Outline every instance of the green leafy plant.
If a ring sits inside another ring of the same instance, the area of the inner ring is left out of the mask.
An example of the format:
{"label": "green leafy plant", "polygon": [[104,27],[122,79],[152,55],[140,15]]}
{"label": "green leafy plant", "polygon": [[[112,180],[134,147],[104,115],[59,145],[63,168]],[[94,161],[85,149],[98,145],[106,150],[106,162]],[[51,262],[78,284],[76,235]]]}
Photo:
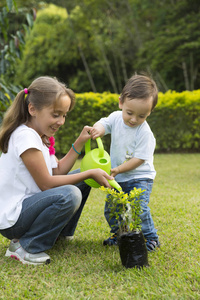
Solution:
{"label": "green leafy plant", "polygon": [[[142,213],[141,202],[140,197],[144,190],[139,189],[135,188],[131,190],[129,194],[122,191],[118,192],[116,190],[109,188],[101,187],[99,189],[107,193],[107,196],[105,200],[109,203],[110,213],[110,218],[115,217],[117,221],[117,225],[119,226],[119,234],[123,233],[124,232],[130,232],[135,231],[139,232],[141,229],[141,220],[139,215]],[[114,226],[116,225],[115,223]]]}
{"label": "green leafy plant", "polygon": [[[21,56],[23,48],[25,44],[25,36],[29,33],[31,28],[33,27],[34,17],[31,13],[28,12],[30,8],[21,8],[19,11],[16,4],[16,1],[12,0],[6,0],[5,4],[0,8],[0,123],[1,123],[4,113],[10,105],[14,99],[17,93],[22,89],[21,85],[17,85],[13,82],[16,71],[16,68],[18,68],[18,60]],[[12,28],[13,24],[20,15],[20,27],[16,30]],[[33,8],[33,13],[37,14]]]}

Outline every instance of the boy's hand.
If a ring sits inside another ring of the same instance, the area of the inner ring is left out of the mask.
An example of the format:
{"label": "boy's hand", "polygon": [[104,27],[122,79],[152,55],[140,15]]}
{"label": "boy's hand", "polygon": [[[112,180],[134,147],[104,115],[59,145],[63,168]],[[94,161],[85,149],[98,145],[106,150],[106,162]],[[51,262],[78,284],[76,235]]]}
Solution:
{"label": "boy's hand", "polygon": [[129,171],[135,169],[145,162],[144,160],[133,157],[129,160],[123,163],[122,164],[115,168],[111,169],[111,176],[115,177],[117,175],[120,173],[128,172]]}
{"label": "boy's hand", "polygon": [[105,131],[105,129],[103,125],[99,123],[97,123],[91,128],[90,132],[92,139],[96,139],[98,137],[102,137],[104,135]]}
{"label": "boy's hand", "polygon": [[113,176],[114,177],[120,173],[119,167],[117,167],[112,169],[111,170],[111,176]]}

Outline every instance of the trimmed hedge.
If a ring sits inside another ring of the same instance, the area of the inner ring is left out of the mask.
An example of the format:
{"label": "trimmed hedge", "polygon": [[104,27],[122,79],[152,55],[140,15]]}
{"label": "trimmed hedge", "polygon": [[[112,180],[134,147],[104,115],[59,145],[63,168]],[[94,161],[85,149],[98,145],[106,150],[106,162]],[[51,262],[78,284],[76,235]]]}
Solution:
{"label": "trimmed hedge", "polygon": [[[76,104],[74,110],[70,112],[67,116],[65,124],[60,128],[55,137],[55,143],[56,153],[58,156],[66,153],[71,147],[72,143],[76,140],[84,126],[87,125],[91,126],[98,120],[102,117],[109,114],[113,111],[118,109],[118,103],[119,95],[105,92],[103,93],[98,93],[88,92],[90,93],[76,94]],[[103,138],[104,146],[105,150],[109,151],[110,137],[108,136]],[[92,142],[91,145],[92,148],[97,146],[96,142]]]}
{"label": "trimmed hedge", "polygon": [[[157,106],[147,120],[156,138],[156,152],[197,152],[200,148],[200,90],[194,91],[185,91],[181,93],[177,93],[174,91],[169,91],[164,94],[160,92]],[[76,94],[76,104],[74,110],[68,114],[65,124],[60,128],[55,137],[56,141],[56,153],[58,157],[63,155],[68,152],[72,144],[76,139],[85,125],[91,126],[102,117],[107,116],[112,112],[119,109],[118,104],[119,95],[106,92],[102,93],[90,93]],[[7,95],[7,101],[0,101],[0,118],[9,104],[9,98]],[[109,152],[110,142],[110,137],[108,134],[103,140],[105,150]],[[92,148],[97,146],[96,142],[92,141]]]}
{"label": "trimmed hedge", "polygon": [[[177,93],[174,91],[169,91],[164,94],[160,93],[157,106],[147,120],[156,138],[157,143],[156,148],[156,152],[196,152],[200,147],[200,131],[199,127],[200,123],[200,89],[192,92],[186,91],[181,93]],[[76,94],[76,105],[73,111],[69,113],[65,125],[62,126],[56,135],[56,151],[58,156],[66,153],[71,148],[71,144],[76,140],[85,124],[91,126],[102,117],[107,116],[113,111],[118,109],[118,101],[119,95],[105,92],[101,94],[89,92],[91,93]],[[105,136],[103,140],[105,150],[109,152],[110,136]],[[96,147],[96,143],[94,141],[91,148]]]}
{"label": "trimmed hedge", "polygon": [[148,119],[148,122],[156,138],[157,143],[156,150],[160,152],[197,152],[200,148],[200,90],[189,92],[191,91],[185,91],[181,93],[177,93],[174,91],[169,91],[164,94],[160,93],[159,98],[158,104],[155,109],[155,112],[152,113]]}

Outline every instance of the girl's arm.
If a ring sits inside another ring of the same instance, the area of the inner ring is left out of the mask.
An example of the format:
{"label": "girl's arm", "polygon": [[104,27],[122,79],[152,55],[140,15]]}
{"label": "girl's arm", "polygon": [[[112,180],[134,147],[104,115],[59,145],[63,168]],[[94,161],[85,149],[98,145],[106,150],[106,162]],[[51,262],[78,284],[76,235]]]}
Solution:
{"label": "girl's arm", "polygon": [[110,179],[110,180],[115,179],[111,176],[110,176],[104,171],[100,169],[93,169],[83,172],[75,174],[67,175],[55,175],[51,176],[48,170],[42,153],[39,149],[31,148],[22,153],[21,157],[25,165],[32,176],[34,180],[38,186],[42,191],[56,187],[71,184],[75,184],[88,178],[92,178],[100,184],[106,187],[110,187],[110,186],[107,180]]}
{"label": "girl's arm", "polygon": [[111,169],[111,176],[115,177],[117,174],[122,173],[129,171],[138,167],[145,162],[144,161],[144,160],[133,157],[132,159],[131,157],[131,159],[127,161],[115,168]]}
{"label": "girl's arm", "polygon": [[79,156],[78,152],[80,153],[86,141],[91,138],[90,131],[92,127],[86,126],[85,126],[77,139],[74,143],[74,148],[77,150],[75,151],[72,147],[69,151],[62,159],[58,161],[58,167],[54,169],[53,170],[53,174],[56,175],[66,175],[71,169]]}
{"label": "girl's arm", "polygon": [[[53,177],[50,175],[45,162],[43,155],[41,151],[35,148],[30,148],[21,154],[21,157],[26,167],[32,176],[38,186],[42,191],[59,186],[70,184],[75,184],[86,179],[91,178],[98,182],[101,186],[110,187],[107,180],[111,180],[114,178],[106,173],[106,172],[100,169],[92,169],[81,173],[66,175],[71,169],[79,155],[71,148],[67,155],[58,162],[58,166],[54,171]],[[85,143],[90,137],[89,131],[91,127],[85,126],[77,140],[75,141],[74,146],[78,153],[82,148]]]}

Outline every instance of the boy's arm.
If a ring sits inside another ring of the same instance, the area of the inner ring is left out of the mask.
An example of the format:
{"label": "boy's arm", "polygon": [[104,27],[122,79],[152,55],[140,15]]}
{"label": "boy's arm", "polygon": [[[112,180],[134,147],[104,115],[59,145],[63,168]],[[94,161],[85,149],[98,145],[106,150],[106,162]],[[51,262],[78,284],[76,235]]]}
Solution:
{"label": "boy's arm", "polygon": [[129,171],[138,167],[145,162],[144,161],[144,160],[133,157],[134,158],[132,158],[124,163],[115,168],[111,169],[111,176],[115,177],[117,174],[122,173]]}
{"label": "boy's arm", "polygon": [[105,132],[105,128],[104,127],[101,123],[98,122],[94,124],[92,128],[91,130],[90,128],[90,133],[92,138],[95,139],[98,137],[100,137],[104,136]]}

